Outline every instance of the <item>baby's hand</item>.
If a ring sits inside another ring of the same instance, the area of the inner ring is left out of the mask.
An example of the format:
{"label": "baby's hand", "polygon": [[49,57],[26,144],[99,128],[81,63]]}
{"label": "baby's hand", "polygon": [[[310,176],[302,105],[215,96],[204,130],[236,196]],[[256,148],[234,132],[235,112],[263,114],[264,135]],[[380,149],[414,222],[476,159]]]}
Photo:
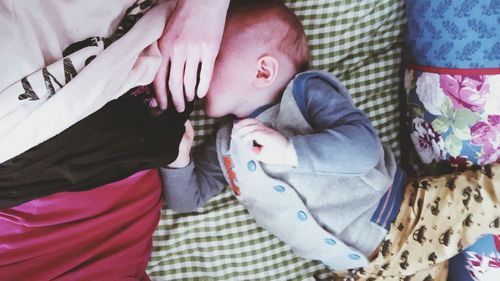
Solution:
{"label": "baby's hand", "polygon": [[284,136],[278,132],[266,126],[256,119],[249,118],[238,121],[234,125],[232,135],[233,138],[240,138],[244,141],[253,141],[254,145],[252,149],[258,160],[265,163],[270,164],[288,165],[297,167],[298,163],[296,152],[292,143]]}
{"label": "baby's hand", "polygon": [[173,168],[182,168],[187,166],[190,162],[190,153],[193,142],[194,136],[194,130],[189,120],[187,120],[185,124],[185,132],[180,143],[179,148],[179,153],[177,159],[173,162],[168,165],[168,167]]}

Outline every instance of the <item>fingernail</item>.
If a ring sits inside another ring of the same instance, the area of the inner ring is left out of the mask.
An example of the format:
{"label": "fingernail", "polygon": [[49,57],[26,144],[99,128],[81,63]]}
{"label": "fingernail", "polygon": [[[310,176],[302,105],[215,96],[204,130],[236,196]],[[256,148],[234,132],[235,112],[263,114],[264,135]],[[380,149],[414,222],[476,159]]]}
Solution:
{"label": "fingernail", "polygon": [[150,101],[149,106],[153,108],[154,108],[158,107],[158,103],[155,98],[152,98]]}

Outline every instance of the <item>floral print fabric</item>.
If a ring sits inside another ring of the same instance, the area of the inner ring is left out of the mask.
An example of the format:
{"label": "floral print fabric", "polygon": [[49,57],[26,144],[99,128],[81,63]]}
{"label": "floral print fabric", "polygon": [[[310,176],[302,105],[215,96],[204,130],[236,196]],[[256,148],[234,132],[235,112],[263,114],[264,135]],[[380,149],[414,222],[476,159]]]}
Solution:
{"label": "floral print fabric", "polygon": [[422,163],[428,165],[432,165],[441,162],[447,162],[454,166],[464,167],[473,164],[484,165],[500,161],[500,75],[459,75],[443,74],[407,69],[405,76],[405,88],[409,102],[409,112],[411,123],[411,139]]}

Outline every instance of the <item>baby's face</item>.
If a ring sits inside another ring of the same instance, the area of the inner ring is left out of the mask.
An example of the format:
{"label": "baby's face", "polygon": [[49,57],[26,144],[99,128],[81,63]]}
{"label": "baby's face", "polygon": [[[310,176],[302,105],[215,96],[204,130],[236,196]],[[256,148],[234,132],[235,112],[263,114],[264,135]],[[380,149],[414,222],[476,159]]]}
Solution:
{"label": "baby's face", "polygon": [[215,63],[214,71],[210,87],[205,100],[205,110],[208,116],[213,117],[220,117],[226,115],[233,114],[239,117],[245,117],[251,109],[248,100],[258,98],[255,94],[256,89],[253,85],[257,71],[258,51],[254,48],[254,43],[245,39],[245,36],[231,36],[231,30],[227,30],[222,41],[218,57]]}

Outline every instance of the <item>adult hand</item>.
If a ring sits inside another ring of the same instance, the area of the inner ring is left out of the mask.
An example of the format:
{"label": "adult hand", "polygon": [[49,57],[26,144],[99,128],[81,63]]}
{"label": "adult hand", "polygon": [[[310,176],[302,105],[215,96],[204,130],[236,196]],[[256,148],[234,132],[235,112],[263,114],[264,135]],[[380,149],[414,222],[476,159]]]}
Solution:
{"label": "adult hand", "polygon": [[[167,23],[162,36],[158,41],[159,48],[162,55],[162,63],[154,80],[156,98],[161,109],[166,109],[168,104],[167,94],[171,95],[171,100],[178,111],[182,112],[185,108],[184,99],[184,91],[187,101],[193,101],[195,93],[200,99],[206,95],[211,80],[215,62],[221,43],[229,1],[230,0],[178,0],[174,11]],[[198,72],[199,74],[199,81],[197,86]]]}
{"label": "adult hand", "polygon": [[189,120],[188,119],[185,123],[185,132],[181,140],[179,147],[179,153],[177,159],[173,162],[168,165],[168,167],[173,168],[182,168],[187,166],[190,162],[190,152],[192,147],[194,136],[194,130]]}
{"label": "adult hand", "polygon": [[266,126],[256,119],[248,118],[236,122],[233,127],[232,138],[239,138],[243,141],[252,141],[253,145],[252,150],[259,161],[269,164],[288,165],[297,167],[298,161],[295,149],[292,143],[284,136],[278,132]]}

